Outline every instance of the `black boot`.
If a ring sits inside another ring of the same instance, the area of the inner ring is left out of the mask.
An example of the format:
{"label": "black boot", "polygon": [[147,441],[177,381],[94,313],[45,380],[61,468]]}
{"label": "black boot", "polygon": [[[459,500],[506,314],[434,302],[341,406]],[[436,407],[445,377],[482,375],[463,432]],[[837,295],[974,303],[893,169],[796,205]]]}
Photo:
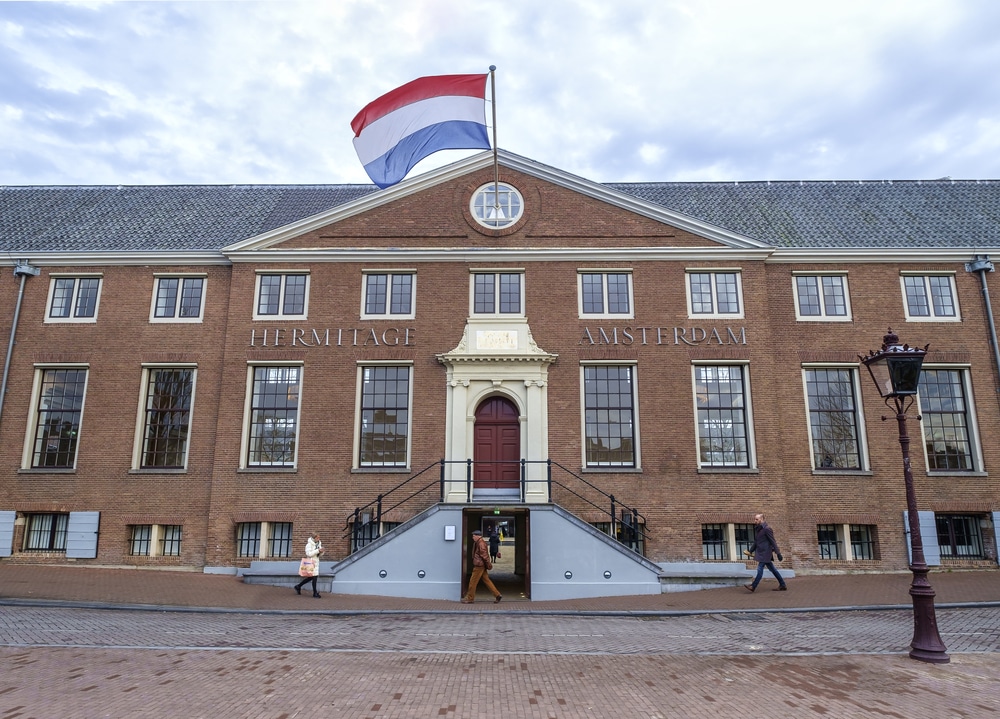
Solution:
{"label": "black boot", "polygon": [[312,596],[315,598],[319,598],[322,596],[316,591],[314,591]]}
{"label": "black boot", "polygon": [[301,584],[297,584],[299,585],[295,585],[294,588],[297,594],[300,595],[301,595]]}

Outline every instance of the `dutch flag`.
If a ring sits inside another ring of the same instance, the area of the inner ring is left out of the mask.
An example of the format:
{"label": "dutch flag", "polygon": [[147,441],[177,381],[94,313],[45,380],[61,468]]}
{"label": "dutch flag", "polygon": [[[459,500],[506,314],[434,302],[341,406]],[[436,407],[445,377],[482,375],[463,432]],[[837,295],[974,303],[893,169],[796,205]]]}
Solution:
{"label": "dutch flag", "polygon": [[421,77],[389,92],[368,104],[356,116],[350,124],[356,136],[353,141],[359,158],[371,180],[380,188],[386,188],[401,181],[418,162],[437,151],[449,149],[491,149],[485,118],[485,99],[486,73]]}

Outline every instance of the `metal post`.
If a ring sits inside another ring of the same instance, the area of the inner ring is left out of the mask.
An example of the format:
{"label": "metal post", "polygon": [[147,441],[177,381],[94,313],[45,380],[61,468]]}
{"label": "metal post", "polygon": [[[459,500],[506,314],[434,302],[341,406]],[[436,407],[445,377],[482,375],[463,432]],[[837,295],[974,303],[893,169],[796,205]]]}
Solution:
{"label": "metal post", "polygon": [[526,459],[521,457],[520,462],[521,478],[520,497],[520,501],[523,502],[525,501],[526,491],[526,481],[527,483],[526,474]]}
{"label": "metal post", "polygon": [[440,493],[440,497],[439,501],[443,503],[445,499],[445,481],[446,463],[443,458],[440,462],[440,478],[439,483]]}
{"label": "metal post", "polygon": [[914,488],[909,451],[910,440],[908,435],[903,398],[894,397],[900,445],[902,453],[907,506],[910,531],[911,557],[910,568],[913,576],[910,591],[913,606],[914,622],[914,632],[909,656],[916,660],[932,663],[949,663],[950,659],[938,631],[934,603],[935,593],[928,579],[928,567],[925,560]]}
{"label": "metal post", "polygon": [[467,490],[467,496],[466,501],[471,503],[472,497],[472,468],[473,460],[470,458],[466,460],[467,466],[467,474],[466,478]]}

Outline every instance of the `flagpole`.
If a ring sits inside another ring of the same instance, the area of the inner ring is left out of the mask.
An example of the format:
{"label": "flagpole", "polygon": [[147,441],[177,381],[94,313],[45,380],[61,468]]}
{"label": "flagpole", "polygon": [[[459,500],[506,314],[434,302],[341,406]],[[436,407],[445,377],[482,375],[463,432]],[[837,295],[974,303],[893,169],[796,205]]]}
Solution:
{"label": "flagpole", "polygon": [[492,64],[489,68],[490,72],[491,96],[493,127],[493,152],[495,179],[494,188],[495,216],[499,216],[500,207],[499,198],[499,174],[498,153],[496,137],[496,127],[497,123],[496,116],[496,105],[495,76],[496,66]]}

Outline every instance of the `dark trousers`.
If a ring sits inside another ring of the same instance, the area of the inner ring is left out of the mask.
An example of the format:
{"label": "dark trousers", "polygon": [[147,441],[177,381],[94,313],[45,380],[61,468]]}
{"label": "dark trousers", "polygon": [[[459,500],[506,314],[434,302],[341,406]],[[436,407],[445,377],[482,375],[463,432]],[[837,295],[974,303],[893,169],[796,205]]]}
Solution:
{"label": "dark trousers", "polygon": [[765,566],[778,581],[780,586],[785,586],[785,583],[782,577],[775,567],[773,562],[758,562],[757,572],[755,578],[752,583],[752,587],[755,589],[761,580],[763,575]]}
{"label": "dark trousers", "polygon": [[315,576],[303,578],[295,587],[296,589],[301,590],[304,586],[306,584],[310,582],[312,583],[312,588],[313,594],[317,594],[317,581],[318,577]]}

